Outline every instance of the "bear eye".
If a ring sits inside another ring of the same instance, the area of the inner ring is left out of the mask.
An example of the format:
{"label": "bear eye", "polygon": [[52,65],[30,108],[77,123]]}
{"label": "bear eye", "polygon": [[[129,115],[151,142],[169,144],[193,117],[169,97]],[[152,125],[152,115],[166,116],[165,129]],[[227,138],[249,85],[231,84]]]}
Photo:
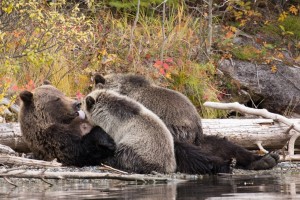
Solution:
{"label": "bear eye", "polygon": [[80,109],[82,104],[79,102],[75,104],[75,107],[79,110]]}
{"label": "bear eye", "polygon": [[60,98],[59,97],[54,100],[55,101],[60,101]]}

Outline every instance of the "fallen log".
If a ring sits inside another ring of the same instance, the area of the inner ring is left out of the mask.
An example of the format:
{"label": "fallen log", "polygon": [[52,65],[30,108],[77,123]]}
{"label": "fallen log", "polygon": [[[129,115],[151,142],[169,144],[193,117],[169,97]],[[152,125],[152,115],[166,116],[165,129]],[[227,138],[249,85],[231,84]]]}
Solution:
{"label": "fallen log", "polygon": [[11,148],[17,152],[23,153],[27,153],[30,152],[30,151],[27,145],[24,141],[22,137],[22,136],[19,123],[0,123],[0,144],[7,146]]}
{"label": "fallen log", "polygon": [[[284,132],[287,134],[291,132],[291,130],[295,130],[295,131],[291,136],[288,141],[288,153],[286,156],[284,153],[283,158],[285,160],[299,160],[300,158],[300,154],[294,156],[295,150],[296,139],[300,137],[300,127],[298,123],[294,123],[292,120],[285,117],[281,115],[274,113],[272,113],[265,109],[258,109],[250,108],[238,103],[239,102],[229,103],[207,102],[206,102],[202,105],[209,107],[219,109],[236,110],[236,111],[244,113],[253,115],[260,116],[271,119],[278,123],[282,123],[288,126],[287,130]],[[260,149],[266,152],[267,152],[262,146],[262,141],[258,140],[257,139],[256,143]]]}
{"label": "fallen log", "polygon": [[[225,137],[229,140],[246,148],[253,150],[258,149],[258,142],[265,148],[269,150],[280,149],[284,147],[291,137],[291,136],[295,134],[295,130],[289,130],[289,126],[279,122],[275,122],[274,120],[270,119],[202,119],[203,131],[205,135],[216,135],[221,137]],[[5,145],[10,147],[17,152],[24,153],[28,153],[29,149],[23,140],[22,137],[19,124],[17,123],[0,123],[0,144]],[[300,119],[289,119],[295,124],[300,124]],[[296,141],[296,147],[300,148],[300,141]]]}
{"label": "fallen log", "polygon": [[[252,150],[258,149],[258,144],[260,144],[266,148],[270,150],[279,149],[283,148],[292,136],[297,131],[293,130],[287,131],[290,127],[282,123],[278,123],[271,119],[203,119],[202,121],[203,131],[205,135],[216,135],[221,137],[225,137],[229,140],[246,148]],[[300,119],[291,119],[292,122],[296,124],[300,124]],[[300,147],[300,141],[296,141],[296,147]]]}
{"label": "fallen log", "polygon": [[15,156],[8,155],[4,154],[0,154],[0,164],[8,165],[21,166],[28,166],[45,167],[58,167],[62,166],[62,164],[55,161],[51,161],[53,162],[39,160],[31,159]]}

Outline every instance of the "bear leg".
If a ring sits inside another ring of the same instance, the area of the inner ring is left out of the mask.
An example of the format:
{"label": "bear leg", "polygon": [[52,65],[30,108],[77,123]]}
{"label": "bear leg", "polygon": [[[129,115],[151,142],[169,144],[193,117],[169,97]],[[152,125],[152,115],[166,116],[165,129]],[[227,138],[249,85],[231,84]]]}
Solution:
{"label": "bear leg", "polygon": [[279,158],[279,156],[275,153],[271,153],[264,156],[261,156],[257,155],[246,149],[227,140],[228,139],[221,138],[214,136],[204,136],[202,143],[200,147],[200,148],[204,150],[209,154],[213,155],[218,156],[226,160],[234,158],[236,159],[236,168],[261,170],[268,169],[269,169],[277,165]]}
{"label": "bear leg", "polygon": [[179,172],[191,174],[210,174],[223,173],[227,173],[231,172],[231,159],[226,160],[221,157],[213,155],[214,154],[208,154],[208,153],[197,146],[188,143],[176,141],[174,143],[176,161],[177,165],[177,171]]}

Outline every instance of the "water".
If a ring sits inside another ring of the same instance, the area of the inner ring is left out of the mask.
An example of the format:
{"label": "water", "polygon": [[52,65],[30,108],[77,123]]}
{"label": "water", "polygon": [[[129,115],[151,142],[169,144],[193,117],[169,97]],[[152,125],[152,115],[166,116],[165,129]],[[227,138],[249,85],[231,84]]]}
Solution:
{"label": "water", "polygon": [[16,179],[9,179],[18,185],[18,187],[14,187],[1,178],[0,185],[0,199],[16,199],[20,200],[51,199],[116,199],[131,199],[156,200],[160,199],[165,200],[178,199],[190,200],[207,199],[211,200],[220,199],[224,200],[243,199],[262,199],[266,200],[271,199],[300,199],[300,174],[278,174],[276,175],[259,175],[221,176],[215,176],[205,177],[201,180],[182,182],[173,182],[165,184],[145,184],[140,185],[133,182],[128,182],[113,180],[48,180],[54,185],[51,187],[46,183],[40,180]]}

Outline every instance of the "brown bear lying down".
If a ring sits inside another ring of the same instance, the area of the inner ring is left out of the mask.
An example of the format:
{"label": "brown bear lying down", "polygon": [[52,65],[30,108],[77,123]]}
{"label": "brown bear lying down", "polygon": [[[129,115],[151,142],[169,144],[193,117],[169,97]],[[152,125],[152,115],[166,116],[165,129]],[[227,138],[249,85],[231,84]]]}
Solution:
{"label": "brown bear lying down", "polygon": [[60,91],[52,85],[44,85],[37,88],[32,92],[26,91],[21,92],[19,96],[21,100],[21,107],[19,115],[19,120],[23,137],[36,158],[50,161],[56,158],[60,162],[65,165],[81,166],[92,165],[97,165],[104,161],[106,158],[114,155],[115,147],[115,143],[111,137],[99,127],[91,128],[89,124],[82,119],[84,116],[78,116],[84,114],[79,112],[79,103],[67,97]]}

